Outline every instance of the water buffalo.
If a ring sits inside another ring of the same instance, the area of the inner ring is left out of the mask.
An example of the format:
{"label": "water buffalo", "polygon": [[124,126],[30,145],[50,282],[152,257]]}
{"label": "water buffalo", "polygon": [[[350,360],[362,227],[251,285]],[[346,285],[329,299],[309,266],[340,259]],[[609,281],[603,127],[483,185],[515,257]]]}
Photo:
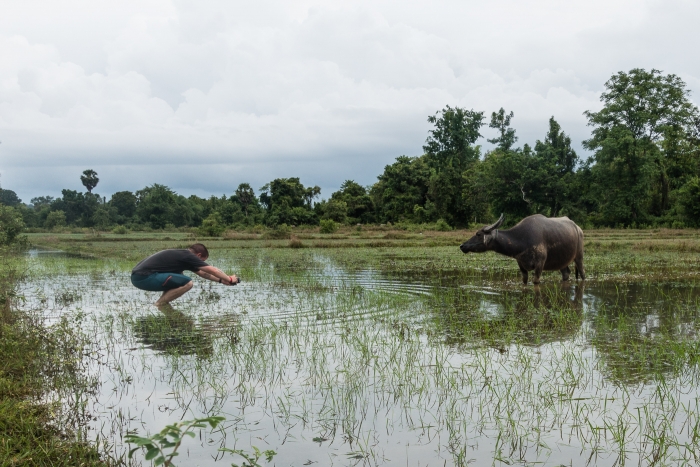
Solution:
{"label": "water buffalo", "polygon": [[534,284],[539,284],[542,270],[556,270],[561,272],[563,281],[569,280],[570,271],[569,266],[574,261],[576,269],[576,278],[585,279],[583,260],[583,231],[567,217],[549,218],[538,214],[527,217],[510,229],[501,231],[497,230],[504,220],[503,213],[498,221],[477,231],[475,235],[460,246],[463,253],[493,251],[513,258],[518,262],[524,285],[528,280],[528,271],[534,270]]}

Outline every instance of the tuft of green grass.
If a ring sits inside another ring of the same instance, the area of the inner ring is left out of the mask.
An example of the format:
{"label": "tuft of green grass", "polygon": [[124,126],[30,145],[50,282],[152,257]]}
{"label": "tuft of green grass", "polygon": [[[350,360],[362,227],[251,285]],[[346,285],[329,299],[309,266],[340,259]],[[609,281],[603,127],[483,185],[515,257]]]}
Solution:
{"label": "tuft of green grass", "polygon": [[292,235],[289,241],[289,247],[294,249],[303,248],[305,246],[301,240],[297,237],[293,235]]}
{"label": "tuft of green grass", "polygon": [[97,447],[80,440],[72,430],[61,430],[55,423],[53,406],[39,401],[44,393],[55,388],[55,383],[77,369],[73,366],[77,353],[70,345],[64,346],[66,335],[59,336],[38,325],[14,309],[15,302],[22,299],[16,292],[16,283],[19,278],[18,270],[22,260],[2,251],[0,258],[2,265],[0,269],[0,464],[4,466],[103,466],[111,463],[102,459]]}

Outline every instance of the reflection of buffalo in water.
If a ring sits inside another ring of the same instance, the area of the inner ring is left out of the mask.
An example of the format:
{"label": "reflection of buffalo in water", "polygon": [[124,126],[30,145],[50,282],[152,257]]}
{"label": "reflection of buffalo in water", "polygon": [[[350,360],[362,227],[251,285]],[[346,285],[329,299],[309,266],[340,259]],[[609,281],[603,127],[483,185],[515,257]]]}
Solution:
{"label": "reflection of buffalo in water", "polygon": [[636,384],[676,376],[697,366],[700,362],[700,343],[698,339],[698,303],[700,299],[700,290],[695,283],[655,283],[642,283],[599,284],[586,299],[587,308],[591,309],[590,318],[591,322],[589,340],[604,363],[604,372],[608,378],[627,384]]}
{"label": "reflection of buffalo in water", "polygon": [[583,231],[567,217],[550,218],[537,214],[525,218],[511,229],[499,231],[498,228],[504,220],[503,214],[496,223],[479,229],[475,235],[460,246],[463,253],[493,251],[515,259],[520,269],[524,285],[528,280],[528,271],[534,271],[533,284],[539,284],[542,271],[561,271],[563,281],[568,281],[570,274],[569,265],[574,261],[576,270],[576,278],[586,279],[583,264]]}
{"label": "reflection of buffalo in water", "polygon": [[529,345],[540,345],[545,343],[569,339],[579,330],[583,321],[583,283],[572,288],[569,284],[555,283],[523,290],[503,291],[496,293],[474,293],[474,290],[466,290],[455,297],[455,301],[441,311],[437,322],[442,326],[448,342],[455,344],[466,344],[480,342],[500,348],[515,343]]}
{"label": "reflection of buffalo in water", "polygon": [[625,384],[635,384],[677,376],[700,366],[700,316],[697,305],[700,301],[700,288],[694,283],[616,283],[581,284],[574,287],[565,283],[549,284],[531,289],[496,290],[485,287],[463,288],[448,301],[443,297],[436,307],[435,321],[448,343],[461,347],[485,345],[504,350],[512,344],[526,345],[539,345],[581,337],[595,349],[595,357],[603,363],[599,367],[609,379]]}
{"label": "reflection of buffalo in water", "polygon": [[196,354],[202,356],[211,354],[213,350],[212,339],[204,333],[202,329],[196,327],[193,320],[182,312],[176,310],[170,306],[160,307],[162,314],[139,317],[134,323],[134,333],[138,341],[144,344],[145,346],[164,353],[182,355]]}

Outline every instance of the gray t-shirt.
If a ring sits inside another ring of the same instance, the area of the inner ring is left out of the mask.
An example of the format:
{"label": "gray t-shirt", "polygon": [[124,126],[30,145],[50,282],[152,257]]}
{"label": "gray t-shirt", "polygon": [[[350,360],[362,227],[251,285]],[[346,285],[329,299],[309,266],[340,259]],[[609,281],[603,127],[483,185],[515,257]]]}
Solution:
{"label": "gray t-shirt", "polygon": [[196,272],[209,265],[193,253],[188,249],[168,249],[154,254],[141,261],[132,269],[132,274],[143,275],[148,275],[162,272],[182,274],[184,270]]}

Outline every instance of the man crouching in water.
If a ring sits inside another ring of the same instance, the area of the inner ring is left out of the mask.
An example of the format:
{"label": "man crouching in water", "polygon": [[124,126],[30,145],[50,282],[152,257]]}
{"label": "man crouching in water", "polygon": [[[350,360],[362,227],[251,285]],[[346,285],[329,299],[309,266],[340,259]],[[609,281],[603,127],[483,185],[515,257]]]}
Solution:
{"label": "man crouching in water", "polygon": [[132,271],[131,280],[133,285],[141,290],[163,292],[161,296],[155,303],[156,307],[161,307],[180,297],[192,288],[193,284],[191,278],[183,274],[184,270],[191,271],[203,278],[227,285],[237,285],[240,281],[235,275],[229,276],[220,270],[206,263],[209,256],[207,248],[202,244],[192,244],[188,249],[169,249],[153,254],[136,265]]}

